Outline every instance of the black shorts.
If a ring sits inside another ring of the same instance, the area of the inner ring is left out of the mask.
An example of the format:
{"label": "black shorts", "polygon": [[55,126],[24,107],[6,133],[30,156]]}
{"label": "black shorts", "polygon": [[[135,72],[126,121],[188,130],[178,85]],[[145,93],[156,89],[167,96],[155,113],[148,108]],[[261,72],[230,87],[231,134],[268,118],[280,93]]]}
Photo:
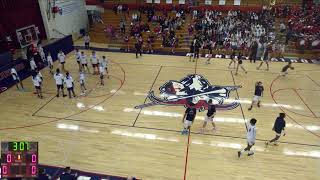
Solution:
{"label": "black shorts", "polygon": [[35,86],[35,89],[40,90],[41,90],[41,86]]}
{"label": "black shorts", "polygon": [[84,66],[82,67],[87,66],[87,63],[81,65]]}
{"label": "black shorts", "polygon": [[63,89],[63,87],[64,89],[63,84],[59,85],[57,85],[57,89]]}
{"label": "black shorts", "polygon": [[100,74],[100,79],[103,79],[104,77],[104,75],[102,74]]}
{"label": "black shorts", "polygon": [[72,91],[73,89],[73,87],[71,87],[66,89],[69,91]]}
{"label": "black shorts", "polygon": [[77,63],[80,64],[80,60],[77,60]]}

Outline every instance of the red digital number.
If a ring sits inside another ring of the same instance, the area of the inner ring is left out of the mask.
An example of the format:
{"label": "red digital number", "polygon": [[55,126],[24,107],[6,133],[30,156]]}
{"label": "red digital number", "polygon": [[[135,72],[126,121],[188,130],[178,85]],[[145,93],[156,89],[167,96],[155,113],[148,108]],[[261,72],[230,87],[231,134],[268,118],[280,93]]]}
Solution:
{"label": "red digital number", "polygon": [[7,173],[7,166],[5,165],[3,166],[2,167],[2,173],[3,175],[7,175],[8,171]]}
{"label": "red digital number", "polygon": [[37,173],[37,167],[35,166],[31,166],[31,173],[32,175],[36,175]]}
{"label": "red digital number", "polygon": [[36,154],[32,154],[32,158],[31,159],[32,163],[36,163],[37,161],[37,155]]}
{"label": "red digital number", "polygon": [[7,163],[11,163],[12,162],[12,158],[11,154],[7,154]]}

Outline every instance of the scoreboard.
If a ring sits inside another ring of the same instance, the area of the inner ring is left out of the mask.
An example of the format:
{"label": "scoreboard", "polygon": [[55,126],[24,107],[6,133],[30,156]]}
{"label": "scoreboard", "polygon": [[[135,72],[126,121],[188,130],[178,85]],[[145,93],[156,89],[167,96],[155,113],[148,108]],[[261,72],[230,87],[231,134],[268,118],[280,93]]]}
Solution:
{"label": "scoreboard", "polygon": [[38,142],[16,141],[12,142],[1,142],[1,178],[11,178],[22,177],[27,178],[38,177]]}

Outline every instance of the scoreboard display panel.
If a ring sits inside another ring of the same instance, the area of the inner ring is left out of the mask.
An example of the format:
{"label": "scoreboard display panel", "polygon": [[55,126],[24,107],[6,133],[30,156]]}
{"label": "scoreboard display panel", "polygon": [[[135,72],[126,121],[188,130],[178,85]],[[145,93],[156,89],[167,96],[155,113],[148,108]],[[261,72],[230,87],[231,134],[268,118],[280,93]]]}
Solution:
{"label": "scoreboard display panel", "polygon": [[13,141],[11,142],[1,142],[1,178],[15,178],[20,177],[29,178],[38,177],[38,142],[18,141]]}

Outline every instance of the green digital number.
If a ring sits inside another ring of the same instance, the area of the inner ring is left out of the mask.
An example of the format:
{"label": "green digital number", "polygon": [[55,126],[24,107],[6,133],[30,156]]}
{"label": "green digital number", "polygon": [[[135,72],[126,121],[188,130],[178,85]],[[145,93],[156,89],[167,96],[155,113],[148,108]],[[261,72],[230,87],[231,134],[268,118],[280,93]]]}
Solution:
{"label": "green digital number", "polygon": [[27,150],[30,150],[30,143],[29,142],[25,142],[27,146]]}
{"label": "green digital number", "polygon": [[13,142],[13,151],[17,151],[18,149],[18,142]]}
{"label": "green digital number", "polygon": [[20,151],[24,151],[25,147],[24,149],[24,142],[19,142],[19,146],[20,150],[19,148]]}

